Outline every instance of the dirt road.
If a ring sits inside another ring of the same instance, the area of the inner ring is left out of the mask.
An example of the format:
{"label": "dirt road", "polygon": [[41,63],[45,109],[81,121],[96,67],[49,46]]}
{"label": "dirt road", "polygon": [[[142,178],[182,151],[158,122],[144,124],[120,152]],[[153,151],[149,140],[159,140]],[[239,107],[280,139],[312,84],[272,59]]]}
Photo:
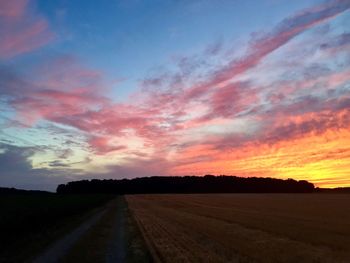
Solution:
{"label": "dirt road", "polygon": [[59,262],[68,252],[77,241],[101,218],[104,213],[106,213],[106,208],[102,209],[104,210],[98,212],[92,216],[77,228],[73,231],[54,243],[45,251],[36,258],[33,262],[36,263],[52,263]]}
{"label": "dirt road", "polygon": [[103,208],[102,208],[73,231],[54,243],[34,260],[35,263],[76,262],[105,262],[109,263],[116,262],[152,262],[150,255],[145,245],[141,234],[134,220],[129,211],[125,198],[121,196],[115,198]]}

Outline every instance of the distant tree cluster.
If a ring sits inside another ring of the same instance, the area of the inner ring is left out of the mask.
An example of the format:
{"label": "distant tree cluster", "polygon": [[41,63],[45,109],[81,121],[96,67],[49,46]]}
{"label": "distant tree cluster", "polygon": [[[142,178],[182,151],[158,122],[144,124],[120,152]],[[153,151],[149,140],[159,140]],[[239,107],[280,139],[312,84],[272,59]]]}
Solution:
{"label": "distant tree cluster", "polygon": [[350,187],[339,187],[337,188],[315,188],[315,192],[320,193],[346,193],[350,194]]}
{"label": "distant tree cluster", "polygon": [[248,178],[232,176],[219,176],[207,175],[205,176],[187,176],[181,177],[177,176],[159,177],[145,177],[132,179],[110,180],[85,180],[70,182],[66,184],[62,184],[57,187],[57,193],[99,193],[122,194],[142,194],[155,193],[159,194],[166,193],[308,193],[314,191],[314,185],[304,180],[298,181],[291,179],[286,180],[271,178],[264,178],[252,177]]}
{"label": "distant tree cluster", "polygon": [[25,190],[13,188],[0,187],[0,195],[5,195],[22,194],[36,194],[34,195],[41,194],[49,194],[49,192],[36,190]]}

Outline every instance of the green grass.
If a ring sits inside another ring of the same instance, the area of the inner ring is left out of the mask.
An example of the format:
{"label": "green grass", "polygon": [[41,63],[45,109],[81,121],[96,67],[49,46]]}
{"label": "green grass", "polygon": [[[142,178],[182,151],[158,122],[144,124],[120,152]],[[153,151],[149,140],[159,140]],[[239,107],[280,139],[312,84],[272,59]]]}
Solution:
{"label": "green grass", "polygon": [[62,236],[73,228],[77,226],[97,208],[101,206],[112,198],[108,195],[66,195],[46,194],[34,195],[12,195],[0,196],[0,262],[23,262],[32,259],[36,254],[40,252],[54,240]]}

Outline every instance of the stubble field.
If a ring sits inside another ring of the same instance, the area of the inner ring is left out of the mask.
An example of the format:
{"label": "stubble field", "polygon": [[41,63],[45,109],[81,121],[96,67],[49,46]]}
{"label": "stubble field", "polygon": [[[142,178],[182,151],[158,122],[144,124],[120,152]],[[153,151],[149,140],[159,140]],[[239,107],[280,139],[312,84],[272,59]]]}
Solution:
{"label": "stubble field", "polygon": [[350,195],[342,194],[196,194],[192,195],[135,195],[126,197],[131,211],[134,215],[145,237],[151,252],[157,261],[166,262],[350,262]]}

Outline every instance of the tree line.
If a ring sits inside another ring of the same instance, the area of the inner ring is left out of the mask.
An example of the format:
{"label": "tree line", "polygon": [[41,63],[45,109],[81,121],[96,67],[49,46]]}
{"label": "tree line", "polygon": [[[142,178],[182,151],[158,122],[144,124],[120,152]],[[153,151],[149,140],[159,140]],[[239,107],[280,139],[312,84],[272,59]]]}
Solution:
{"label": "tree line", "polygon": [[60,184],[57,188],[56,192],[60,194],[76,194],[93,193],[124,194],[146,194],[155,193],[159,194],[166,193],[306,193],[313,192],[315,188],[313,184],[307,181],[303,180],[298,181],[293,179],[281,180],[283,179],[250,177],[249,178],[232,176],[223,176],[206,175],[204,176],[163,176],[145,177],[130,179],[122,179],[118,180],[112,179],[105,179],[101,180],[97,179],[68,182],[67,184]]}
{"label": "tree line", "polygon": [[41,195],[48,194],[53,194],[51,193],[46,191],[34,190],[28,190],[18,189],[11,187],[12,188],[4,187],[0,187],[0,196],[3,195],[34,195],[43,194]]}

